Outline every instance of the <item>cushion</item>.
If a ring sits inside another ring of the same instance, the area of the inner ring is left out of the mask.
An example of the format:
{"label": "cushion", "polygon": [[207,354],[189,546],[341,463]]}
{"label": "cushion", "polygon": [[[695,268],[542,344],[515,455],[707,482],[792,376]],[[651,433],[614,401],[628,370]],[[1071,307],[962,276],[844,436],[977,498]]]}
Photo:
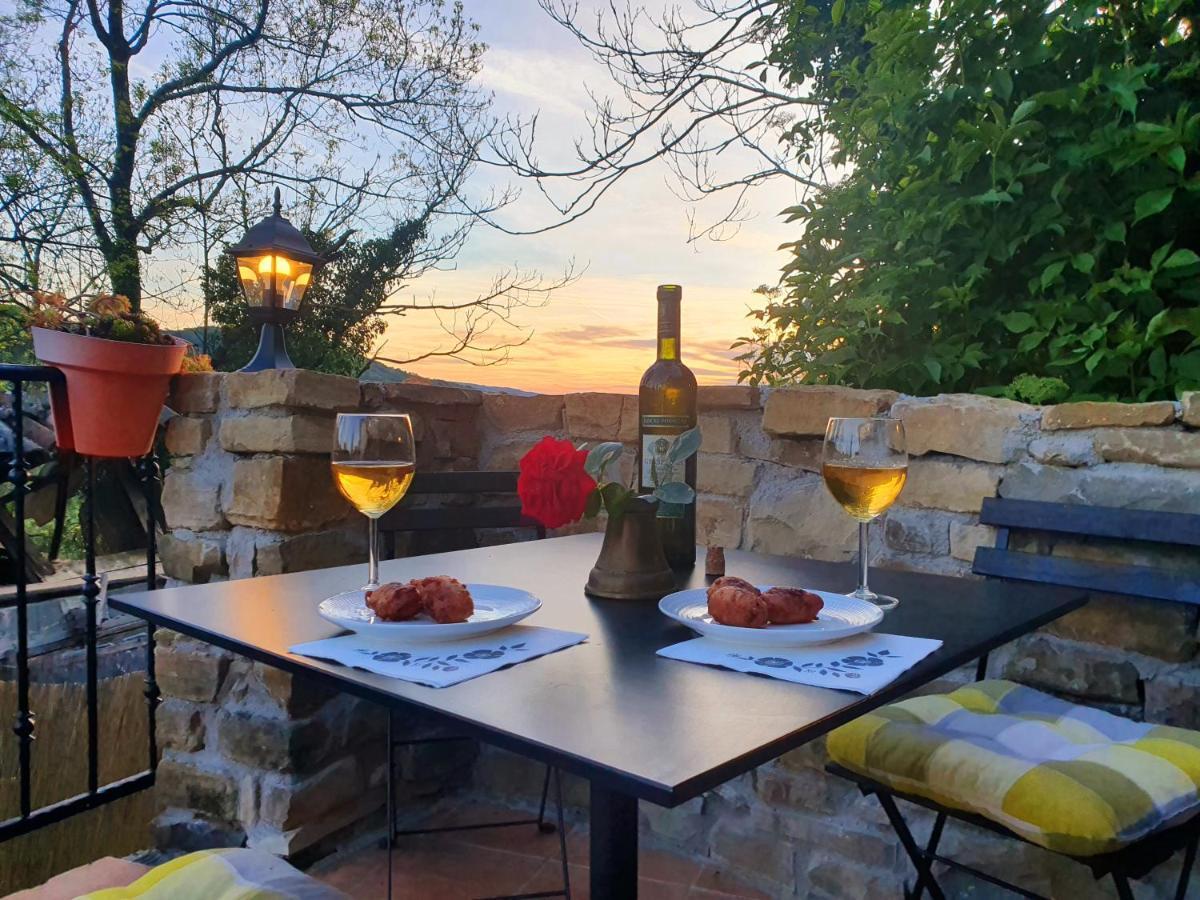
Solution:
{"label": "cushion", "polygon": [[104,857],[93,862],[61,873],[40,886],[8,895],[7,900],[70,900],[101,888],[127,885],[148,871],[149,867],[132,861],[110,857]]}
{"label": "cushion", "polygon": [[1182,822],[1200,810],[1200,732],[1139,722],[1065,701],[1008,681],[990,679],[948,693],[916,697],[882,707],[830,733],[827,752],[836,763],[900,792],[925,798],[948,808],[975,813],[1001,825],[1033,843],[1070,856],[1088,856],[1117,850],[1155,831]]}
{"label": "cushion", "polygon": [[127,886],[108,888],[85,895],[88,900],[131,900],[136,897],[151,900],[346,900],[345,895],[303,874],[278,857],[262,851],[238,848],[197,851],[157,866]]}

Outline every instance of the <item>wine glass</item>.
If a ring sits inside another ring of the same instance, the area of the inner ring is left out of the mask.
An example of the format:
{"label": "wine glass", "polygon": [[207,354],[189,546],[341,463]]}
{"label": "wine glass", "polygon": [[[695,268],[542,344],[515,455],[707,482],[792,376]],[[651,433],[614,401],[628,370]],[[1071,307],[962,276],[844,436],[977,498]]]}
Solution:
{"label": "wine glass", "polygon": [[369,578],[361,591],[368,592],[379,587],[378,519],[399,502],[407,492],[415,472],[415,444],[410,417],[406,414],[373,414],[339,413],[336,420],[334,446],[331,458],[332,473],[336,486],[349,503],[368,518],[369,542]]}
{"label": "wine glass", "polygon": [[868,587],[868,524],[893,504],[905,484],[908,465],[903,422],[885,418],[830,418],[827,424],[822,457],[822,474],[827,489],[848,514],[859,522],[860,584],[851,596],[873,603],[884,609],[894,608],[900,602],[894,597],[875,594]]}

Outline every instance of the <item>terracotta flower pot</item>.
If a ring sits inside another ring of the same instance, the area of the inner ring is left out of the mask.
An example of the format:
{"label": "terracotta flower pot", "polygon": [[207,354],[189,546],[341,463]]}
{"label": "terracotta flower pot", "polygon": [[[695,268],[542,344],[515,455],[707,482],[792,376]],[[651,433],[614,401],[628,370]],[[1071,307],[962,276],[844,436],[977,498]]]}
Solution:
{"label": "terracotta flower pot", "polygon": [[173,337],[173,345],[148,345],[123,342],[35,327],[31,329],[35,354],[41,362],[58,368],[64,373],[66,384],[65,398],[60,391],[51,393],[52,410],[59,447],[92,456],[116,458],[141,456],[150,451],[172,376],[178,373],[188,344]]}

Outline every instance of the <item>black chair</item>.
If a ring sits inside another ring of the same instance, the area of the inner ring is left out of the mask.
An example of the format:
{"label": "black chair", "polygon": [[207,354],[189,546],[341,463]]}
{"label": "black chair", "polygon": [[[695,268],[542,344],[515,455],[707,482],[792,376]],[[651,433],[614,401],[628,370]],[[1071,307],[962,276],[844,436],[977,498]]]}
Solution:
{"label": "black chair", "polygon": [[[538,522],[523,515],[516,494],[518,471],[417,473],[408,491],[408,497],[438,495],[455,498],[463,504],[434,507],[401,505],[381,517],[379,527],[383,540],[385,558],[395,558],[397,533],[508,529],[531,529],[538,540],[545,537],[545,529]],[[414,829],[397,829],[395,819],[390,820],[389,843],[402,836],[534,825],[544,834],[558,832],[563,885],[559,890],[493,897],[488,900],[528,900],[544,897],[571,897],[560,771],[548,765],[544,772],[538,815],[531,818]],[[392,723],[389,716],[389,772],[395,768],[395,749],[406,746],[469,741],[469,737],[453,735],[404,740],[392,739]],[[555,824],[547,821],[546,812],[552,780],[555,788]]]}
{"label": "black chair", "polygon": [[[990,498],[984,500],[979,522],[998,528],[995,547],[978,547],[973,564],[974,573],[1004,579],[1079,588],[1103,593],[1200,604],[1200,573],[1154,567],[1053,556],[1013,550],[1009,546],[1011,530],[1016,529],[1074,538],[1090,538],[1200,549],[1200,515]],[[1016,885],[938,853],[938,846],[948,817],[1018,840],[1025,838],[984,817],[944,807],[925,798],[907,794],[836,764],[830,764],[826,770],[856,783],[864,795],[876,795],[918,874],[915,886],[904,895],[912,900],[919,900],[927,889],[935,900],[945,897],[932,870],[938,862],[1028,898],[1045,899]],[[1096,880],[1111,876],[1121,900],[1133,899],[1130,879],[1139,879],[1183,849],[1183,864],[1175,894],[1176,900],[1184,900],[1200,841],[1199,814],[1185,822],[1158,831],[1113,853],[1084,857],[1061,854],[1090,868]],[[934,811],[936,816],[927,844],[921,848],[895,802],[898,798]],[[976,680],[986,678],[987,655],[977,661]]]}

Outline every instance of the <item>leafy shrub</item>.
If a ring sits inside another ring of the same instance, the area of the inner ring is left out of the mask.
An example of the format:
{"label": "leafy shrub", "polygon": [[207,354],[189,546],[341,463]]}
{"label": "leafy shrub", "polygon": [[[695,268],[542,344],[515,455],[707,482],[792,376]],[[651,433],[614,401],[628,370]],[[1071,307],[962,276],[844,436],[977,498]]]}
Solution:
{"label": "leafy shrub", "polygon": [[786,212],[805,229],[791,249],[778,296],[769,297],[752,335],[743,339],[744,380],[828,382],[929,393],[942,389],[997,392],[1025,372],[1061,377],[1074,398],[1166,399],[1200,385],[1200,71],[1199,42],[1182,0],[1113,3],[956,0],[884,3],[873,0],[795,0],[785,33],[777,34],[771,61],[824,106],[819,127],[797,125],[790,136],[814,159],[832,137],[831,163],[849,174]]}
{"label": "leafy shrub", "polygon": [[1067,399],[1070,394],[1070,387],[1063,379],[1055,377],[1042,377],[1029,374],[1018,375],[1005,389],[1003,395],[1009,399],[1038,405],[1059,403]]}

